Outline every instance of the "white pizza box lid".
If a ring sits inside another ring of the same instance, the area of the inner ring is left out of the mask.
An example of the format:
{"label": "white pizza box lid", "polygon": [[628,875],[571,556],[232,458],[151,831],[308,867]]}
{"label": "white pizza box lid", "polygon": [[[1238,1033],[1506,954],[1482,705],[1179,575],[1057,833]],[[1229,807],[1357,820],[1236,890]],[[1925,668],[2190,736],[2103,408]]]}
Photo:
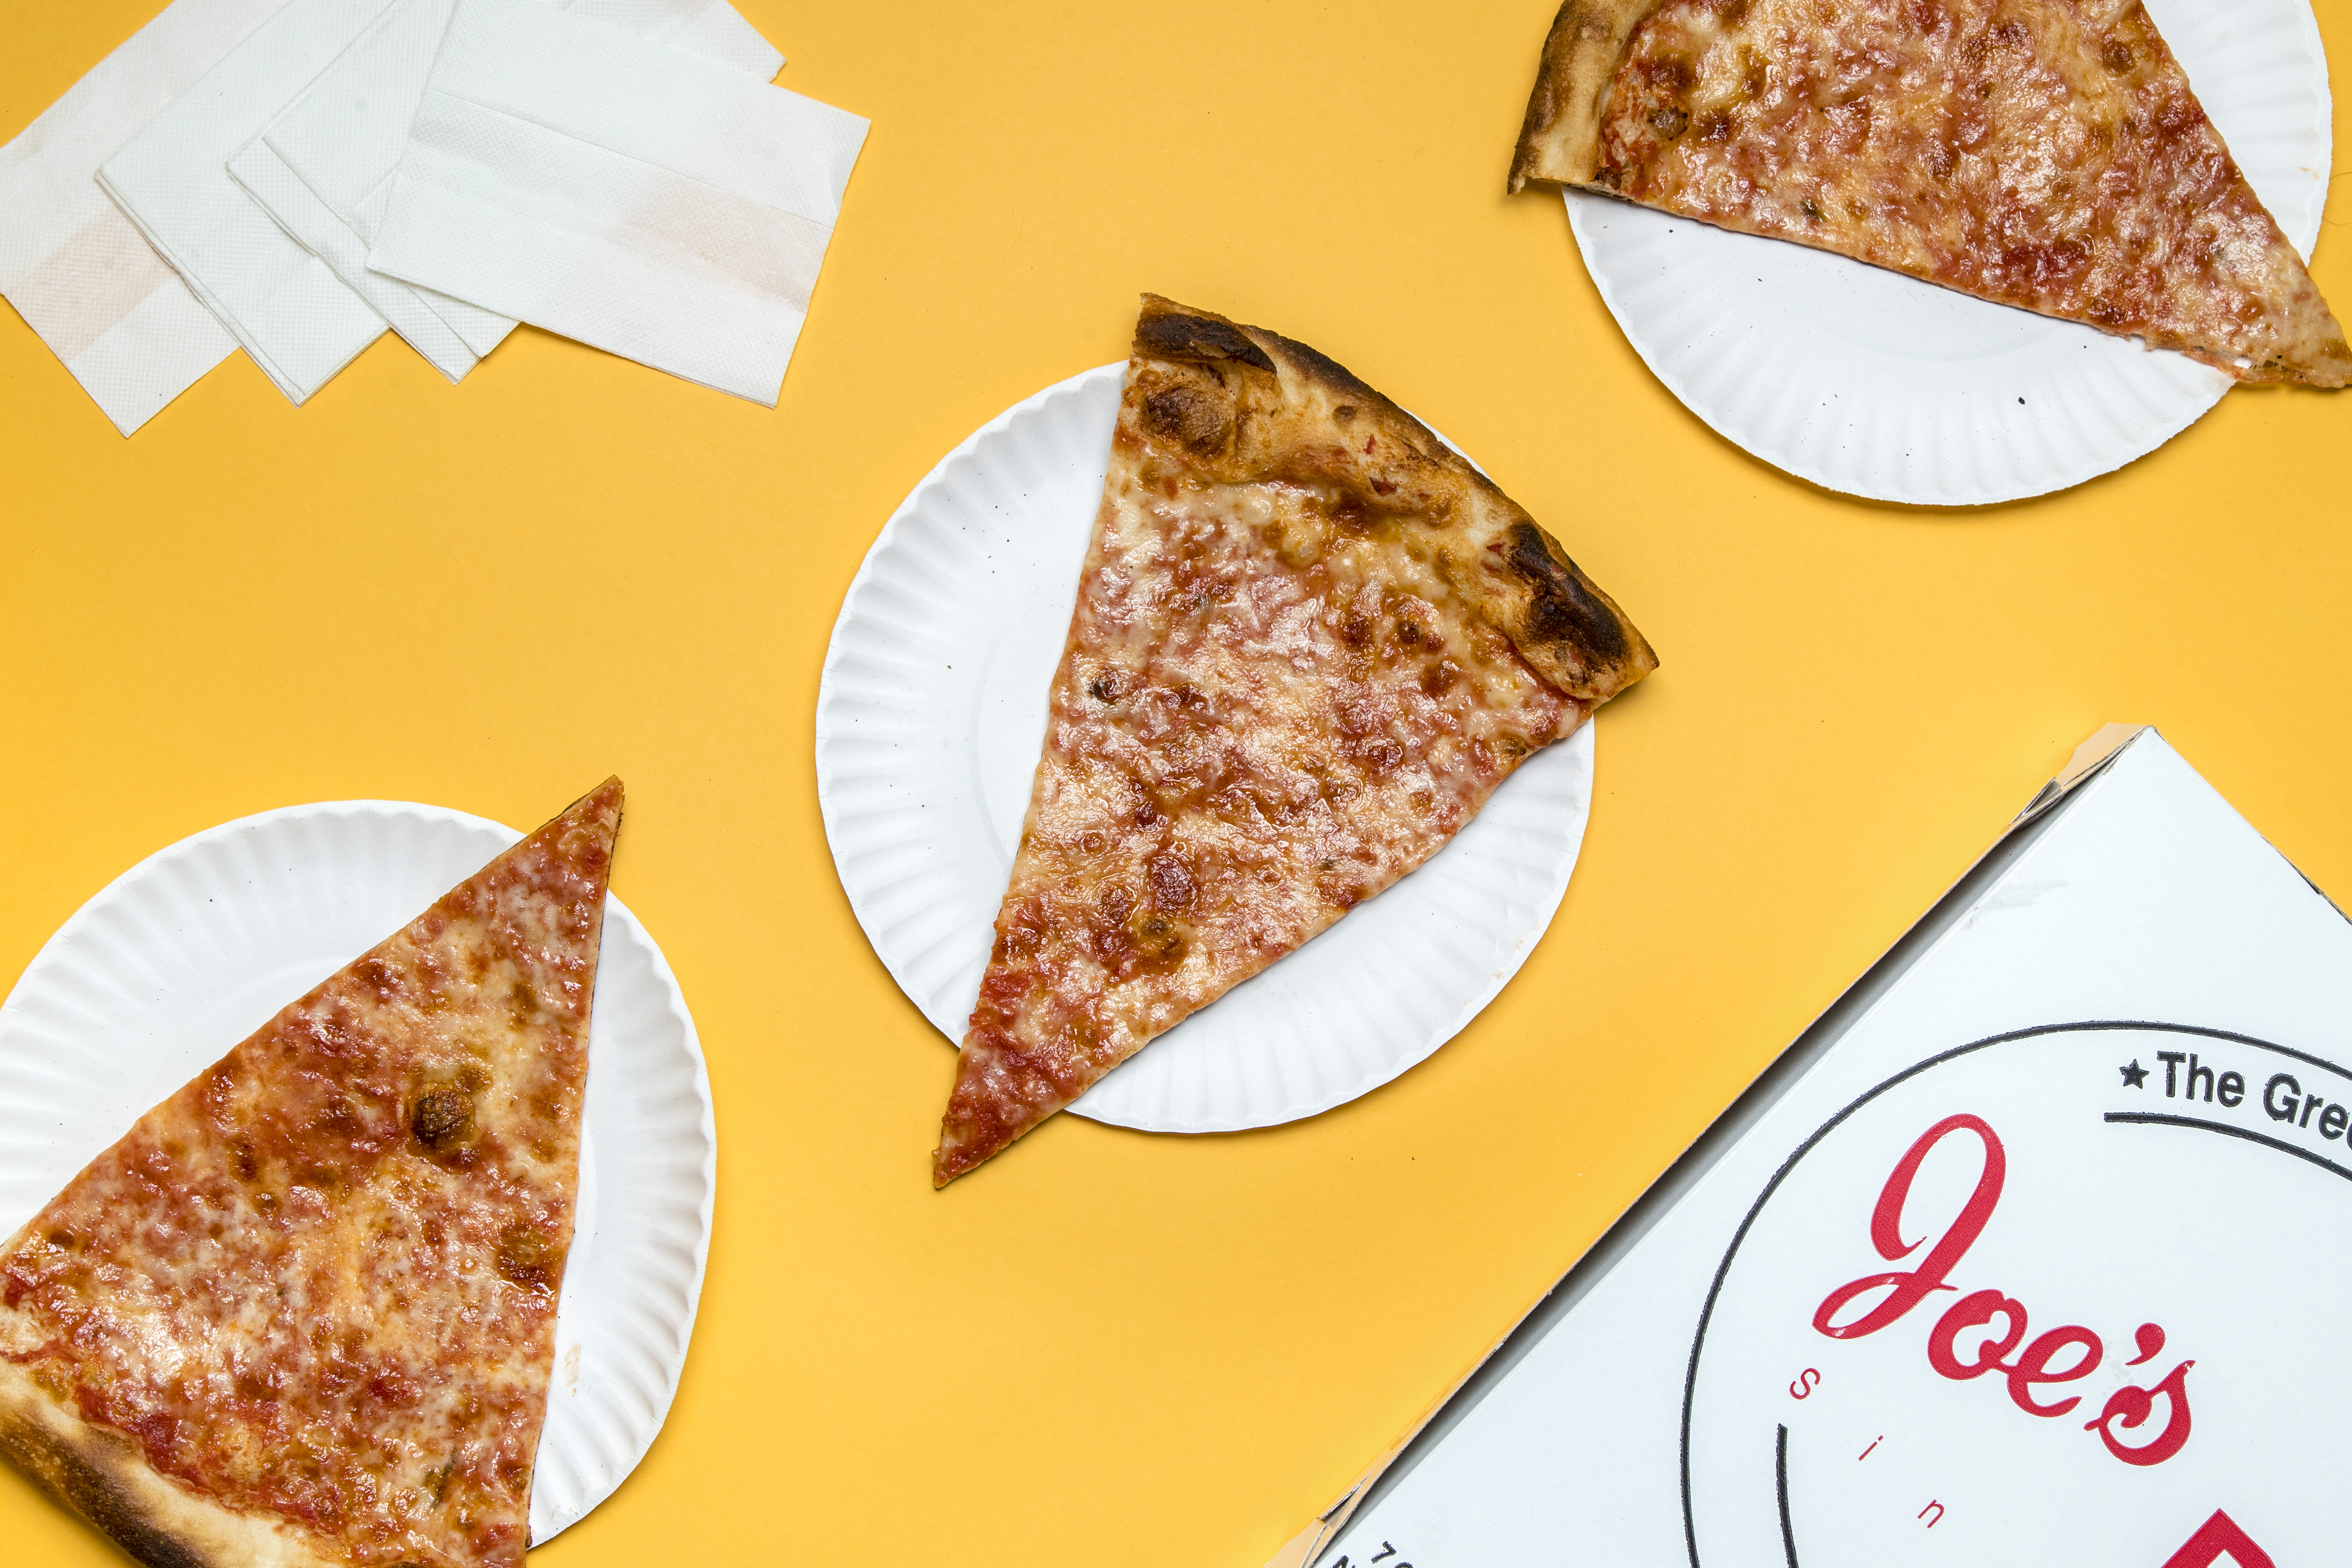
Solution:
{"label": "white pizza box lid", "polygon": [[1961,881],[1802,1035],[1465,1379],[1275,1558],[1269,1568],[1508,1568],[1533,1563],[1691,1564],[1693,1568],[1968,1564],[2269,1568],[2341,1553],[2335,1501],[2352,1466],[2352,1336],[2343,1333],[2352,1254],[2352,925],[2151,729],[2111,725],[2086,742]]}

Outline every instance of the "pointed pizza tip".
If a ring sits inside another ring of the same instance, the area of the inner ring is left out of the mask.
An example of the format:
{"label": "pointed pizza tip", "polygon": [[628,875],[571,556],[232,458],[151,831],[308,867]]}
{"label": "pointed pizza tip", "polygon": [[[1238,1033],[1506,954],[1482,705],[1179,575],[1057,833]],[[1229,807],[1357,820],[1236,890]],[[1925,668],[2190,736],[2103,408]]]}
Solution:
{"label": "pointed pizza tip", "polygon": [[1037,1060],[998,1026],[976,1020],[958,1054],[956,1081],[941,1121],[939,1145],[933,1152],[933,1178],[935,1190],[976,1169],[1031,1131],[1084,1088],[1082,1084],[1056,1081],[1050,1065]]}
{"label": "pointed pizza tip", "polygon": [[953,1145],[950,1134],[943,1129],[941,1145],[933,1151],[933,1183],[935,1190],[940,1190],[985,1163],[1014,1140],[1009,1137],[994,1143],[981,1145]]}
{"label": "pointed pizza tip", "polygon": [[552,820],[556,821],[571,821],[594,823],[608,831],[615,831],[624,803],[625,787],[618,776],[614,774]]}
{"label": "pointed pizza tip", "polygon": [[968,1041],[959,1058],[958,1080],[941,1124],[939,1145],[933,1152],[933,1189],[939,1190],[982,1165],[1013,1141],[1017,1134],[986,1124],[984,1117],[975,1119],[974,1108],[983,1109],[985,1097],[977,1080],[982,1075],[973,1071],[971,1044]]}
{"label": "pointed pizza tip", "polygon": [[624,784],[614,775],[524,839],[511,853],[521,853],[528,845],[542,846],[577,875],[592,879],[601,887],[606,883],[624,805]]}

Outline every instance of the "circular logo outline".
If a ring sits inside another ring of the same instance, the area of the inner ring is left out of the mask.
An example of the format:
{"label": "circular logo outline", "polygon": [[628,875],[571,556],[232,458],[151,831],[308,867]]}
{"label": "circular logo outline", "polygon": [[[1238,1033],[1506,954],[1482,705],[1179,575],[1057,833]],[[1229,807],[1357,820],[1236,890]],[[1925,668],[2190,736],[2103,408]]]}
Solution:
{"label": "circular logo outline", "polygon": [[[1800,1161],[1829,1134],[1868,1103],[1913,1078],[1958,1058],[1991,1047],[2053,1034],[2138,1031],[2187,1035],[2231,1042],[2276,1053],[2352,1080],[2352,1071],[2314,1054],[2247,1034],[2212,1027],[2147,1020],[2091,1019],[2026,1027],[1985,1037],[1930,1056],[1878,1082],[1840,1109],[1799,1145],[1778,1167],[1743,1217],[1715,1272],[1699,1315],[1685,1371],[1679,1434],[1680,1493],[1689,1568],[1700,1568],[1691,1479],[1691,1436],[1697,1374],[1709,1323],[1732,1264],[1759,1214]],[[1779,1457],[1780,1515],[1789,1568],[1798,1568],[1786,1490],[1785,1429]],[[2352,1174],[2296,1148],[2280,1147],[2352,1179]],[[2209,1130],[2249,1137],[2238,1129],[2211,1125]],[[2255,1135],[2253,1142],[2272,1142]]]}

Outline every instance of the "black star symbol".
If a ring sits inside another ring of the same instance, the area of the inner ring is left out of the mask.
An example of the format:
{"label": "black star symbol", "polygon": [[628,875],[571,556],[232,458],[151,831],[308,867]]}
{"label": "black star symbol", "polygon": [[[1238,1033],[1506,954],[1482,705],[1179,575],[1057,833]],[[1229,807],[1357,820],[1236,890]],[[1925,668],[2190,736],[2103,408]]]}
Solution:
{"label": "black star symbol", "polygon": [[2135,1058],[2129,1065],[2119,1068],[2125,1086],[2135,1088],[2141,1088],[2148,1071],[2140,1066]]}

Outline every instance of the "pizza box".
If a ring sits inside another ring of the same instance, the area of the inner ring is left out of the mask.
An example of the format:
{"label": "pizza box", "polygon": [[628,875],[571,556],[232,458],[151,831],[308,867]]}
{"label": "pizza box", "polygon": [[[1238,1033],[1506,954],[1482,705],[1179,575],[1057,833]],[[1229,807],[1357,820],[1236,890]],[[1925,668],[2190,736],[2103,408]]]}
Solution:
{"label": "pizza box", "polygon": [[1890,1563],[2266,1568],[2338,1556],[2337,1489],[2352,1468],[2352,1337],[2341,1333],[2352,1233],[2352,925],[2151,729],[2110,726],[2085,744],[1958,884],[1786,1051],[1465,1380],[1268,1568],[1494,1568],[1579,1563],[1834,1568]]}

